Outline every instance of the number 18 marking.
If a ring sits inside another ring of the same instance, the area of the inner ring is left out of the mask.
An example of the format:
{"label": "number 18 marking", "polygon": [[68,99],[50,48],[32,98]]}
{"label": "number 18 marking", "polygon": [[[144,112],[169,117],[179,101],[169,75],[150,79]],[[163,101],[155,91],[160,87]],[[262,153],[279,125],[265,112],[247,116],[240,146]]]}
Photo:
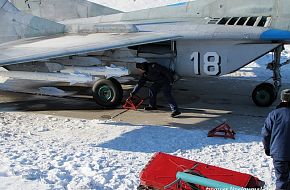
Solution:
{"label": "number 18 marking", "polygon": [[[215,52],[208,52],[204,54],[203,59],[203,72],[208,75],[212,76],[219,75],[221,72],[221,66],[220,68],[221,61],[220,56]],[[191,56],[191,61],[193,62],[194,68],[194,72],[196,75],[200,75],[201,74],[200,69],[201,71],[200,54],[199,52],[193,52]]]}

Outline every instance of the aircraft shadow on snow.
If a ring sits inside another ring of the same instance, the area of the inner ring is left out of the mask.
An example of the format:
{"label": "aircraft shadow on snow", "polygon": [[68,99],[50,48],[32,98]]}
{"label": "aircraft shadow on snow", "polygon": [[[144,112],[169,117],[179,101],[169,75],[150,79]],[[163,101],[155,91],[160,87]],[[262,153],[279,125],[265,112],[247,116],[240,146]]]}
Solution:
{"label": "aircraft shadow on snow", "polygon": [[[231,143],[236,142],[234,143],[260,142],[260,138],[256,136],[237,136],[236,140],[231,139],[219,138],[211,138],[207,137],[207,131],[197,130],[185,130],[177,128],[172,128],[156,126],[144,126],[144,127],[127,132],[116,138],[102,144],[96,145],[96,147],[100,147],[122,151],[139,152],[148,153],[163,152],[172,153],[178,151],[183,151],[195,149],[199,149],[203,148],[207,146],[222,145]],[[129,124],[123,124],[127,126],[131,124]],[[119,124],[115,127],[118,128]]]}

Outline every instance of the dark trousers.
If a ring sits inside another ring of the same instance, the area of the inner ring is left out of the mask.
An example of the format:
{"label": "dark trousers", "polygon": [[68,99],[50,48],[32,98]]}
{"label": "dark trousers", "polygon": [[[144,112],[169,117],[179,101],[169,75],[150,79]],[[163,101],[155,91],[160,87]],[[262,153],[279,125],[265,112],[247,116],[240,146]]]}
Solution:
{"label": "dark trousers", "polygon": [[275,169],[276,183],[276,190],[290,190],[290,175],[289,177],[290,169],[290,161],[278,161],[274,159],[273,160],[273,164]]}
{"label": "dark trousers", "polygon": [[175,100],[174,99],[171,93],[172,87],[171,85],[167,83],[162,83],[156,82],[152,84],[149,90],[149,106],[154,107],[156,107],[156,102],[157,94],[161,89],[163,93],[163,94],[167,101],[172,111],[178,111],[178,107]]}

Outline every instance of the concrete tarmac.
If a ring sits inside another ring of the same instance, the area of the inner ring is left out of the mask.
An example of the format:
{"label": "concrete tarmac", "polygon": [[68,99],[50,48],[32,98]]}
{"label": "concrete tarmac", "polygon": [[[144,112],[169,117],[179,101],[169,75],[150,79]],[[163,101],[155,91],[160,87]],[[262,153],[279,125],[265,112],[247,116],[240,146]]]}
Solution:
{"label": "concrete tarmac", "polygon": [[[126,111],[120,108],[112,109],[104,109],[97,105],[89,95],[76,95],[64,97],[56,97],[25,93],[20,93],[4,91],[0,91],[0,111],[4,112],[7,111],[33,112],[43,114],[70,117],[86,119],[112,120],[118,122],[137,125],[162,125],[174,127],[178,127],[191,130],[196,129],[209,130],[226,121],[236,133],[259,135],[267,114],[279,103],[279,99],[271,107],[257,107],[252,101],[250,96],[252,91],[259,82],[247,80],[212,78],[202,79],[197,78],[193,79],[183,79],[177,82],[173,90],[173,94],[177,102],[181,109],[182,113],[178,118],[170,118],[170,110],[161,92],[158,97],[158,102],[159,110],[153,111],[144,111],[143,109],[146,104],[142,105],[137,111],[130,110]],[[126,89],[123,97],[127,97],[132,86],[125,86]],[[290,87],[290,84],[284,84],[283,88]],[[19,83],[23,89],[24,83]],[[144,89],[143,95],[148,92]]]}

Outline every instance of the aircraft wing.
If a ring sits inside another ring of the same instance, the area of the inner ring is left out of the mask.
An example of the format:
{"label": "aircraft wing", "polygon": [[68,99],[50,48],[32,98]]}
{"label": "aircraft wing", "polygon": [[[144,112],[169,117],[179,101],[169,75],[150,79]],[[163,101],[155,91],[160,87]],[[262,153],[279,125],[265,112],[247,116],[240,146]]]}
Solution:
{"label": "aircraft wing", "polygon": [[119,48],[138,45],[163,41],[172,40],[179,38],[181,36],[161,33],[147,32],[138,32],[134,33],[105,33],[83,34],[74,34],[58,36],[34,38],[19,40],[12,42],[0,44],[0,66],[2,66],[20,63],[43,60],[48,59],[59,57],[74,55]]}
{"label": "aircraft wing", "polygon": [[[290,40],[290,32],[286,31],[255,27],[231,26],[207,25],[187,25],[183,23],[179,26],[173,25],[164,27],[164,30],[160,29],[150,28],[155,25],[149,24],[150,27],[143,28],[139,26],[139,30],[144,32],[114,33],[100,33],[84,34],[86,33],[68,34],[57,36],[43,37],[26,39],[0,44],[0,66],[22,63],[26,62],[37,61],[54,58],[88,53],[93,52],[139,45],[171,40],[179,39],[179,38],[195,40],[241,40],[266,42],[270,43],[274,40],[281,41]],[[171,30],[174,28],[177,28],[181,30]]]}

